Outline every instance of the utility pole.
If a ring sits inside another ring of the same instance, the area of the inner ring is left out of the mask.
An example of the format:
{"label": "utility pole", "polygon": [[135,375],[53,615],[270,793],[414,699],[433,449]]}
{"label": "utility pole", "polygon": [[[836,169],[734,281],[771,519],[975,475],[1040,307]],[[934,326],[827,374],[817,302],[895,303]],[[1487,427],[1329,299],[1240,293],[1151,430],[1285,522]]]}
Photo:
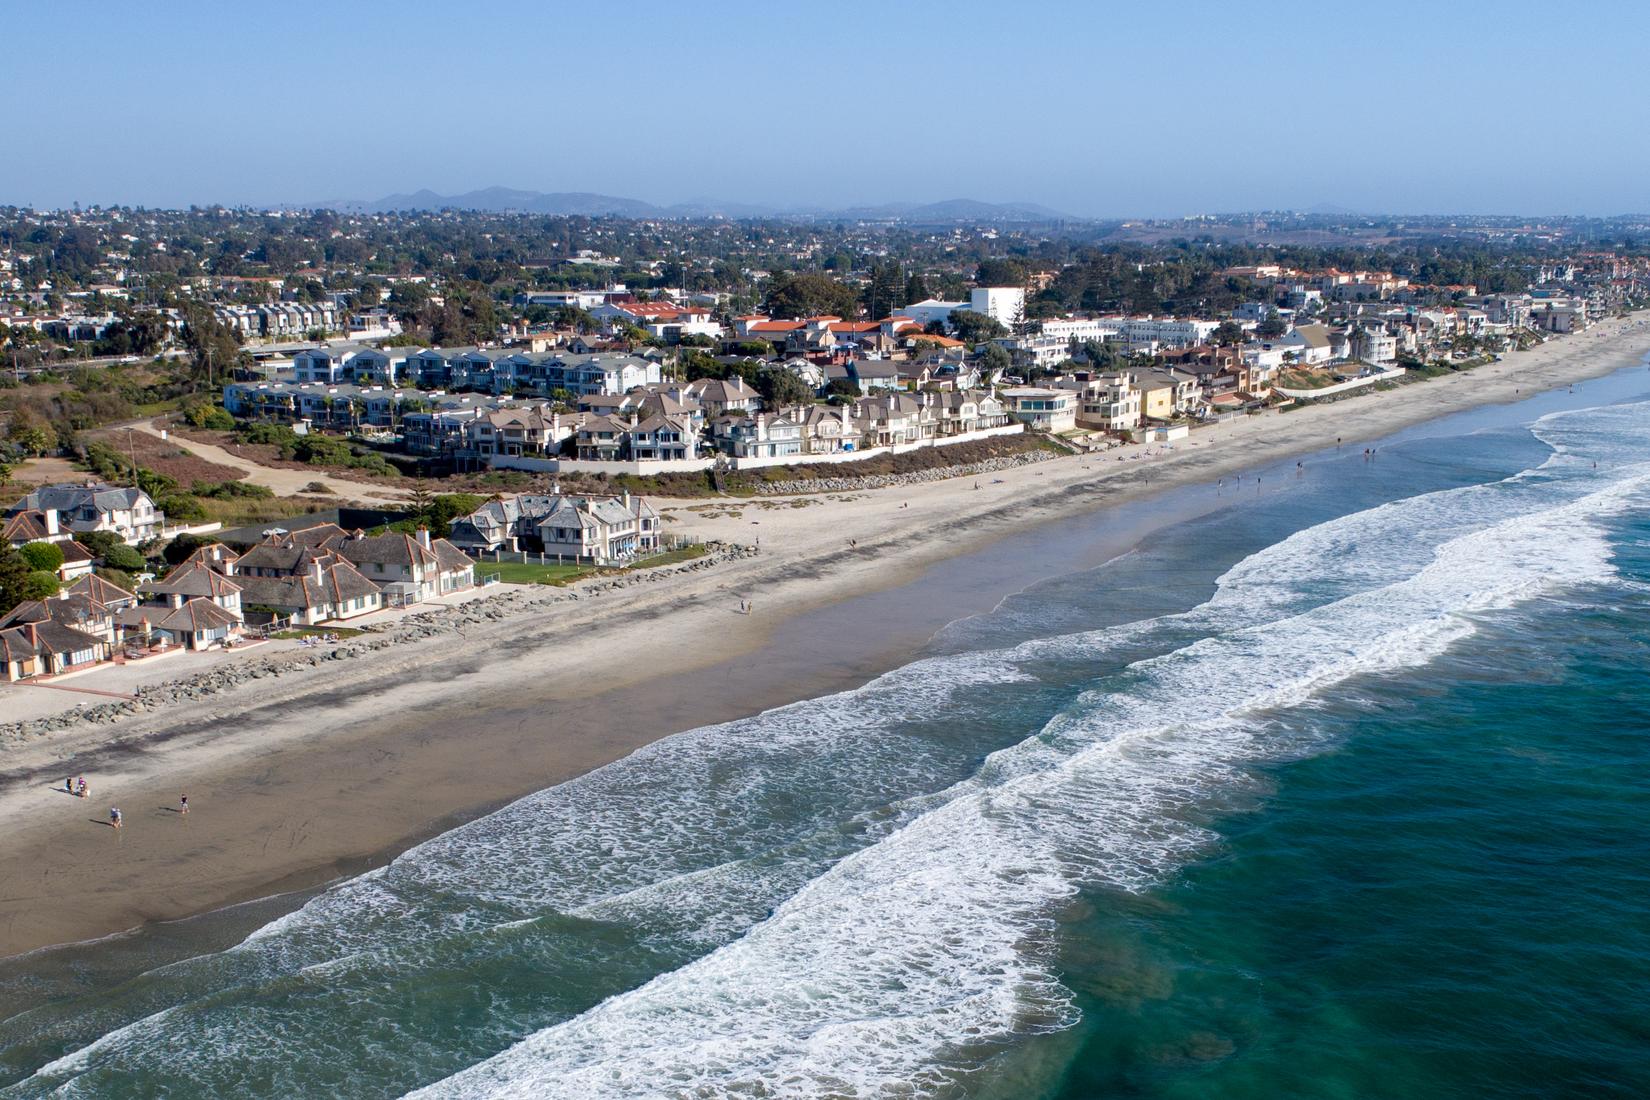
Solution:
{"label": "utility pole", "polygon": [[131,465],[134,489],[140,488],[139,484],[138,467],[135,458],[135,445],[131,427],[127,427],[128,434],[129,456]]}

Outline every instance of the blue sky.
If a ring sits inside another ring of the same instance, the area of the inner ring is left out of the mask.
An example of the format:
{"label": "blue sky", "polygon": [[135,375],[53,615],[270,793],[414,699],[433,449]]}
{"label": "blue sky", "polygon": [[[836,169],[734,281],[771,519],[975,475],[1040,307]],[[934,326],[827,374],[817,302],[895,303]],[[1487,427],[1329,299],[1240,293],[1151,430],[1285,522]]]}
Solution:
{"label": "blue sky", "polygon": [[0,0],[8,47],[0,78],[7,133],[0,162],[0,202],[62,207],[74,201],[155,205],[300,202],[430,189],[447,194],[487,186],[604,192],[666,203],[694,198],[825,205],[964,198],[1039,202],[1081,216],[1149,216],[1334,205],[1369,211],[1599,214],[1650,210],[1650,82],[1643,77],[1650,4],[1473,2],[1323,4],[1215,3],[942,2],[584,3],[152,3]]}

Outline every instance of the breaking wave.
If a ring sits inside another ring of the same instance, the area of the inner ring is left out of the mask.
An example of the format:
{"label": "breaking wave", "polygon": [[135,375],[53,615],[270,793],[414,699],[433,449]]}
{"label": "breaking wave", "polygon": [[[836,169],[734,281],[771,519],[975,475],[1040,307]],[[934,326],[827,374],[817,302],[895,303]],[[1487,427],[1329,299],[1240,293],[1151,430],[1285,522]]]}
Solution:
{"label": "breaking wave", "polygon": [[47,1051],[98,1018],[102,1032],[4,1093],[114,1095],[166,1080],[211,1093],[380,1092],[428,1084],[421,1096],[858,1096],[938,1093],[1015,1037],[1069,1025],[1075,1011],[1051,962],[1062,904],[1080,889],[1145,890],[1208,845],[1207,815],[1253,788],[1252,764],[1312,750],[1310,723],[1287,721],[1290,711],[1352,678],[1421,666],[1473,630],[1474,617],[1612,574],[1603,520],[1637,502],[1650,482],[1641,444],[1650,406],[1627,406],[1547,417],[1534,430],[1554,451],[1548,462],[1503,481],[1411,497],[1303,529],[1233,564],[1197,608],[1115,627],[917,661],[853,690],[674,736],[409,850],[389,866],[336,886],[227,951],[144,974],[71,1018],[45,1009],[0,1022],[0,1047],[23,1040]]}

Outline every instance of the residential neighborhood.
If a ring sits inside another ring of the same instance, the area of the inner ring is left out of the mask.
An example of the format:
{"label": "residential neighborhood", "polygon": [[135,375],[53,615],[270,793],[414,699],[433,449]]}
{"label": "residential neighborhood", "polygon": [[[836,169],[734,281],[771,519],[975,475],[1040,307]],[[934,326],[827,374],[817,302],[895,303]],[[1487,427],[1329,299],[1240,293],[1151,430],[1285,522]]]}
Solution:
{"label": "residential neighborhood", "polygon": [[[1601,244],[1579,224],[1411,219],[1383,231],[1403,244],[1181,250],[1111,242],[1093,228],[1036,224],[766,223],[755,245],[730,223],[597,220],[557,237],[508,213],[450,215],[540,258],[491,284],[404,258],[450,226],[421,214],[189,213],[93,209],[0,211],[19,231],[0,236],[0,312],[18,383],[0,402],[5,445],[18,465],[66,458],[81,474],[32,484],[6,509],[4,534],[28,575],[2,625],[10,680],[59,674],[161,651],[233,648],[278,631],[346,623],[476,590],[492,568],[626,568],[677,546],[655,501],[663,485],[716,493],[918,461],[925,469],[1035,451],[1081,455],[1141,445],[1197,444],[1233,420],[1470,372],[1589,329],[1647,301],[1650,257]],[[161,473],[169,448],[309,467],[320,479],[368,476],[454,489],[458,505],[427,521],[415,507],[348,519],[295,516],[298,499],[264,508],[237,475],[218,482]],[[247,247],[193,260],[185,279],[156,274],[175,262],[179,227],[211,226]],[[1298,215],[1301,232],[1336,224],[1355,241],[1359,228]],[[161,397],[159,418],[144,420],[143,400]],[[1166,227],[1143,221],[1121,231],[1160,234]]]}

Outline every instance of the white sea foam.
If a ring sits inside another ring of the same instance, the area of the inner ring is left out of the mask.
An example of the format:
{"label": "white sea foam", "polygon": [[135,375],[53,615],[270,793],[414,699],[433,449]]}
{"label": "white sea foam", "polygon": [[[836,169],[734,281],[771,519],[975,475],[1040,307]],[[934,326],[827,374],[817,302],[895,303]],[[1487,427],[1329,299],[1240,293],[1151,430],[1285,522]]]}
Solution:
{"label": "white sea foam", "polygon": [[[389,866],[336,887],[200,966],[222,967],[207,997],[114,1031],[41,1072],[35,1086],[105,1063],[188,1066],[290,1055],[291,1029],[235,1009],[239,987],[255,1003],[264,982],[323,973],[342,990],[356,971],[370,987],[383,974],[416,973],[433,945],[530,930],[547,913],[626,923],[709,954],[516,1046],[432,1090],[457,1095],[879,1095],[886,1083],[935,1084],[976,1045],[1068,1021],[1070,1009],[1042,954],[1056,903],[1084,882],[1137,890],[1176,868],[1207,839],[1194,820],[1213,792],[1242,789],[1247,761],[1291,750],[1254,713],[1288,706],[1345,677],[1423,662],[1470,629],[1470,615],[1608,571],[1607,556],[1589,521],[1637,493],[1642,477],[1575,499],[1595,478],[1564,458],[1570,482],[1534,470],[1504,482],[1418,496],[1303,530],[1228,569],[1210,602],[1183,614],[985,652],[920,660],[857,689],[660,741],[584,778],[534,795],[409,851]],[[943,718],[960,726],[1001,719],[992,693],[1037,690],[1037,669],[1052,657],[1114,672],[1117,655],[1143,655],[1101,693],[1084,695],[1030,739],[990,756],[971,779],[937,791],[915,784],[925,743],[895,733]]]}
{"label": "white sea foam", "polygon": [[423,1097],[854,1096],[920,1095],[937,1089],[996,1043],[1071,1020],[1072,1010],[1047,961],[1048,931],[1059,902],[1086,883],[1140,889],[1181,864],[1205,839],[1191,818],[1212,789],[1229,789],[1246,763],[1287,750],[1263,712],[1291,706],[1346,678],[1423,664],[1473,629],[1472,617],[1564,586],[1607,579],[1612,569],[1598,517],[1622,508],[1648,481],[1641,476],[1558,506],[1508,519],[1451,540],[1411,577],[1280,620],[1209,637],[1133,668],[1125,689],[1086,697],[1035,737],[994,755],[979,776],[955,787],[949,800],[810,882],[741,939],[416,1094]]}

